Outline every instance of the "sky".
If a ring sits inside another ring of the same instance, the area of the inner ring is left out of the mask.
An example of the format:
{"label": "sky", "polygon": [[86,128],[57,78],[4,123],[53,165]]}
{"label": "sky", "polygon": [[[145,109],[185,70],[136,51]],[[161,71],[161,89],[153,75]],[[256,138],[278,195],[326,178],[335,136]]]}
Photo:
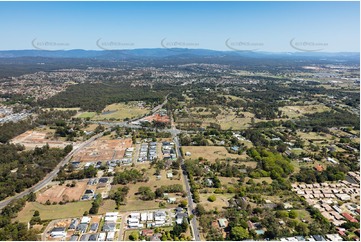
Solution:
{"label": "sky", "polygon": [[251,50],[277,52],[293,51],[360,52],[360,2],[0,2],[0,50],[44,49],[48,50],[69,49],[82,49],[93,50],[116,49],[159,48],[194,48],[220,50]]}

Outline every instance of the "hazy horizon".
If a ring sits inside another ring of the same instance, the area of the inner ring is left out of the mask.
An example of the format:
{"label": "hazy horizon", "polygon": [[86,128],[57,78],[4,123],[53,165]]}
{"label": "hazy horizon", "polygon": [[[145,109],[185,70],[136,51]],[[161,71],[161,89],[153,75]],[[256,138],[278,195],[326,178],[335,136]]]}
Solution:
{"label": "hazy horizon", "polygon": [[0,50],[72,50],[76,49],[93,50],[176,48],[203,49],[221,51],[234,50],[239,51],[278,52],[324,52],[328,53],[345,52],[360,52],[360,23],[359,2],[151,2],[0,2],[0,27],[4,34],[0,41]]}

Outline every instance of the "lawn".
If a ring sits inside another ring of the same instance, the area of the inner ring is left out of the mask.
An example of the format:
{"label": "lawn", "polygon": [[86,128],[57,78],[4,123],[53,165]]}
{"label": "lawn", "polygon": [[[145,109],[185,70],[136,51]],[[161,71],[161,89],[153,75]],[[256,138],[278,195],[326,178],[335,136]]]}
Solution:
{"label": "lawn", "polygon": [[49,220],[67,218],[77,217],[81,217],[85,211],[89,211],[91,205],[91,201],[82,201],[80,202],[69,203],[64,205],[43,205],[39,203],[35,202],[27,202],[25,207],[19,212],[17,218],[13,219],[16,221],[17,220],[20,222],[25,222],[25,223],[29,222],[33,215],[35,210],[37,210],[40,212],[40,216],[42,220]]}
{"label": "lawn", "polygon": [[127,104],[123,103],[117,103],[106,106],[103,111],[99,114],[92,117],[92,120],[107,120],[112,119],[119,120],[123,120],[127,118],[131,119],[134,118],[141,117],[145,115],[150,112],[149,108],[144,107],[136,102],[131,102]]}
{"label": "lawn", "polygon": [[[232,198],[235,195],[233,194],[220,194],[207,193],[203,194],[200,194],[200,204],[204,206],[204,207],[207,211],[211,210],[218,209],[218,211],[222,210],[223,207],[227,207],[229,205],[228,200]],[[215,195],[216,197],[216,201],[212,202],[210,202],[207,200],[210,195]]]}
{"label": "lawn", "polygon": [[[201,157],[208,160],[209,161],[213,162],[217,159],[225,159],[229,158],[234,159],[238,158],[246,160],[249,157],[245,154],[240,155],[236,154],[229,154],[225,147],[221,146],[182,146],[182,149],[185,155],[185,152],[191,152],[191,156],[185,156],[185,159],[197,159]],[[252,166],[251,162],[246,162],[246,164]]]}
{"label": "lawn", "polygon": [[99,208],[98,214],[105,214],[107,212],[112,212],[116,211],[115,207],[116,207],[115,201],[110,199],[105,199],[107,200],[103,200],[103,203]]}
{"label": "lawn", "polygon": [[80,118],[85,118],[83,119],[87,118],[91,118],[90,119],[94,117],[96,114],[96,112],[84,112],[82,113],[81,113],[75,116],[75,117]]}
{"label": "lawn", "polygon": [[[258,183],[262,183],[264,181],[268,183],[269,184],[273,183],[272,182],[272,179],[269,177],[262,177],[260,178],[252,178],[253,180],[256,184]],[[245,182],[249,181],[251,178],[247,177],[245,178]]]}

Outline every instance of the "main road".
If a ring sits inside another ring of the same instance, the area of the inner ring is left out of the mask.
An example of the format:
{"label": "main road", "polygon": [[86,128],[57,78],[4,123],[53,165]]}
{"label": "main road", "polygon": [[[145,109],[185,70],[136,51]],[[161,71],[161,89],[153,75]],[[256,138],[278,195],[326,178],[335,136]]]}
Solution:
{"label": "main road", "polygon": [[[184,162],[181,151],[180,150],[180,146],[179,141],[177,136],[173,136],[175,137],[173,138],[176,148],[177,155],[182,161],[181,168],[182,166],[182,171],[183,179],[185,184],[188,202],[188,213],[193,214],[194,208],[195,210],[195,205],[193,202],[189,181],[187,173],[185,169]],[[197,225],[196,217],[194,215],[193,217],[190,221],[190,224],[192,229],[193,239],[197,241],[200,241],[200,234]]]}
{"label": "main road", "polygon": [[0,209],[2,209],[7,205],[14,200],[19,199],[31,193],[32,192],[36,192],[43,188],[54,179],[57,174],[62,166],[63,166],[69,162],[74,154],[75,154],[80,150],[87,146],[92,142],[103,135],[105,131],[93,136],[79,145],[68,154],[51,172],[46,175],[44,179],[39,182],[32,187],[27,189],[22,192],[11,197],[1,201],[0,204]]}

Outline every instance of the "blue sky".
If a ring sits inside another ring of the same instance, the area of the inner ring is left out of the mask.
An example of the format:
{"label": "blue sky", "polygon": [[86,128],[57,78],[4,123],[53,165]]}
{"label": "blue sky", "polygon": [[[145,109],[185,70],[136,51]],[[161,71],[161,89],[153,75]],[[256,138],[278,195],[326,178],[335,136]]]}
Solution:
{"label": "blue sky", "polygon": [[0,2],[0,27],[1,33],[0,50],[21,49],[90,49],[94,50],[109,49],[183,47],[221,50],[238,49],[242,50],[255,49],[262,51],[298,51],[289,44],[293,38],[292,45],[306,50],[321,49],[326,52],[351,51],[359,52],[360,44],[360,10],[359,2]]}

